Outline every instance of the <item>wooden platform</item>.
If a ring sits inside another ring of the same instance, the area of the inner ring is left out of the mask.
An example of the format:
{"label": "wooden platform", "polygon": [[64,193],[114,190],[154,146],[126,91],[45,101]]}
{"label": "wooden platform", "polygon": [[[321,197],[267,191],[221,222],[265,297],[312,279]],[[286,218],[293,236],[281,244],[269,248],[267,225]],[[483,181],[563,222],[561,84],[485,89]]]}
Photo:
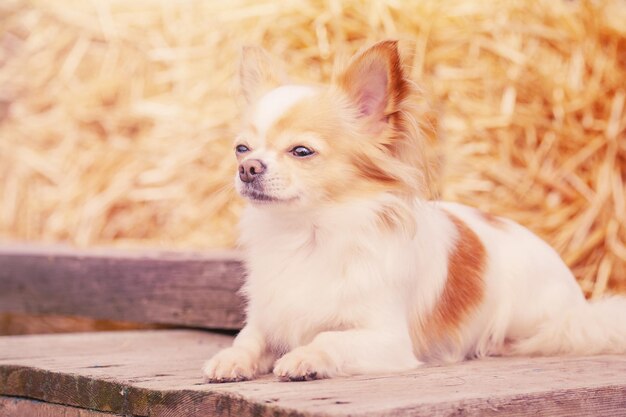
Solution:
{"label": "wooden platform", "polygon": [[427,367],[399,375],[382,375],[307,382],[283,383],[270,376],[255,381],[215,385],[204,383],[200,372],[202,362],[219,349],[230,344],[231,337],[202,331],[180,330],[157,330],[38,336],[13,336],[0,338],[0,416],[62,416],[101,417],[115,415],[148,416],[236,416],[240,417],[287,416],[394,416],[626,416],[626,356],[604,356],[584,358],[497,358],[439,367]]}

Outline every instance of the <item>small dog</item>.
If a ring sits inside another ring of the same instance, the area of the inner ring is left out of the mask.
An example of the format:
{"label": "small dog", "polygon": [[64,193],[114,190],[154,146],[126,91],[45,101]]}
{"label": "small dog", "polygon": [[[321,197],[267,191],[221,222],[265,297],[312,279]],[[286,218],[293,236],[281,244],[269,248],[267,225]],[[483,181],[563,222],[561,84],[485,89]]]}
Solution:
{"label": "small dog", "polygon": [[202,369],[209,382],[243,381],[272,371],[281,380],[295,381],[359,374],[404,371],[418,367],[422,362],[452,362],[489,355],[536,355],[626,353],[626,298],[614,297],[587,303],[570,270],[551,247],[519,224],[458,204],[425,200],[426,171],[422,135],[415,111],[416,90],[405,75],[396,41],[383,41],[356,55],[329,86],[288,84],[262,49],[245,48],[240,73],[243,96],[247,104],[243,127],[234,147],[239,164],[235,180],[238,192],[250,202],[241,220],[241,244],[246,252],[247,280],[242,290],[248,299],[247,322],[232,346],[216,354]]}

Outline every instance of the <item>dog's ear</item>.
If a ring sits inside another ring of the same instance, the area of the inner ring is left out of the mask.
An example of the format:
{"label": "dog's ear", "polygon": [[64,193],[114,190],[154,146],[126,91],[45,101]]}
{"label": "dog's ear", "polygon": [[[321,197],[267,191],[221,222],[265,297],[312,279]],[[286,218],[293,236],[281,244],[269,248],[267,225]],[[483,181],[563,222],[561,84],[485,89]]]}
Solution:
{"label": "dog's ear", "polygon": [[338,78],[339,84],[347,93],[357,107],[361,117],[371,118],[375,121],[384,121],[391,114],[397,111],[401,103],[406,97],[409,91],[409,86],[404,74],[398,48],[397,41],[381,41],[353,57],[347,68]]}
{"label": "dog's ear", "polygon": [[286,81],[286,77],[278,65],[267,53],[263,48],[252,46],[246,46],[242,48],[239,73],[241,92],[247,103],[250,104],[254,102],[264,93],[273,88],[277,87]]}

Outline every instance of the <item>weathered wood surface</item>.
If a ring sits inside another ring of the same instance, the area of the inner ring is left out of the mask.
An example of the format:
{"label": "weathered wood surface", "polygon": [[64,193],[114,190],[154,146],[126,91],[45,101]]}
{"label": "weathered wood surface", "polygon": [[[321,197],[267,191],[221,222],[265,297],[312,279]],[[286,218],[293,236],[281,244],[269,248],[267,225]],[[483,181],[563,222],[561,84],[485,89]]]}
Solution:
{"label": "weathered wood surface", "polygon": [[107,413],[84,409],[75,407],[65,406],[20,398],[0,396],[0,417],[111,417],[122,416],[117,414]]}
{"label": "weathered wood surface", "polygon": [[0,395],[18,396],[93,410],[139,416],[236,416],[240,417],[287,416],[394,416],[626,416],[626,356],[604,356],[581,358],[496,358],[438,367],[426,367],[402,374],[367,376],[296,383],[283,383],[270,376],[251,382],[214,385],[203,383],[200,371],[203,361],[230,342],[232,337],[191,330],[159,330],[37,336],[0,337]]}
{"label": "weathered wood surface", "polygon": [[0,312],[47,314],[61,314],[129,321],[180,325],[221,329],[238,329],[243,321],[241,297],[237,293],[243,281],[243,270],[236,253],[224,251],[207,253],[145,252],[82,250],[48,247],[11,246],[0,248]]}

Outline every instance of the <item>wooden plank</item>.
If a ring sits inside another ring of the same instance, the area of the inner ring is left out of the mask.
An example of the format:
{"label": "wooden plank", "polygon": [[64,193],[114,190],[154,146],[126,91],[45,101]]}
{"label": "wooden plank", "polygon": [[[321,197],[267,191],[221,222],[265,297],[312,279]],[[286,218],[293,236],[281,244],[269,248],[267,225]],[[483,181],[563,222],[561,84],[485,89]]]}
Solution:
{"label": "wooden plank", "polygon": [[48,248],[22,246],[0,247],[0,311],[7,312],[45,314],[60,314],[139,322],[170,324],[209,328],[230,329],[240,328],[243,321],[241,297],[237,293],[243,278],[243,270],[235,252],[211,252],[205,253],[177,252],[137,252],[102,250],[77,250],[56,247]]}
{"label": "wooden plank", "polygon": [[40,401],[11,397],[0,396],[0,417],[111,417],[122,416],[118,414],[107,413],[73,407],[47,403]]}
{"label": "wooden plank", "polygon": [[158,330],[42,336],[0,337],[0,395],[21,396],[49,402],[102,411],[141,416],[239,416],[243,417],[286,416],[349,416],[358,417],[381,416],[541,416],[626,416],[626,356],[605,356],[574,358],[495,358],[446,366],[426,367],[399,374],[355,377],[297,383],[281,383],[271,376],[248,382],[215,385],[203,383],[200,369],[203,361],[232,341],[230,336],[187,330]]}

